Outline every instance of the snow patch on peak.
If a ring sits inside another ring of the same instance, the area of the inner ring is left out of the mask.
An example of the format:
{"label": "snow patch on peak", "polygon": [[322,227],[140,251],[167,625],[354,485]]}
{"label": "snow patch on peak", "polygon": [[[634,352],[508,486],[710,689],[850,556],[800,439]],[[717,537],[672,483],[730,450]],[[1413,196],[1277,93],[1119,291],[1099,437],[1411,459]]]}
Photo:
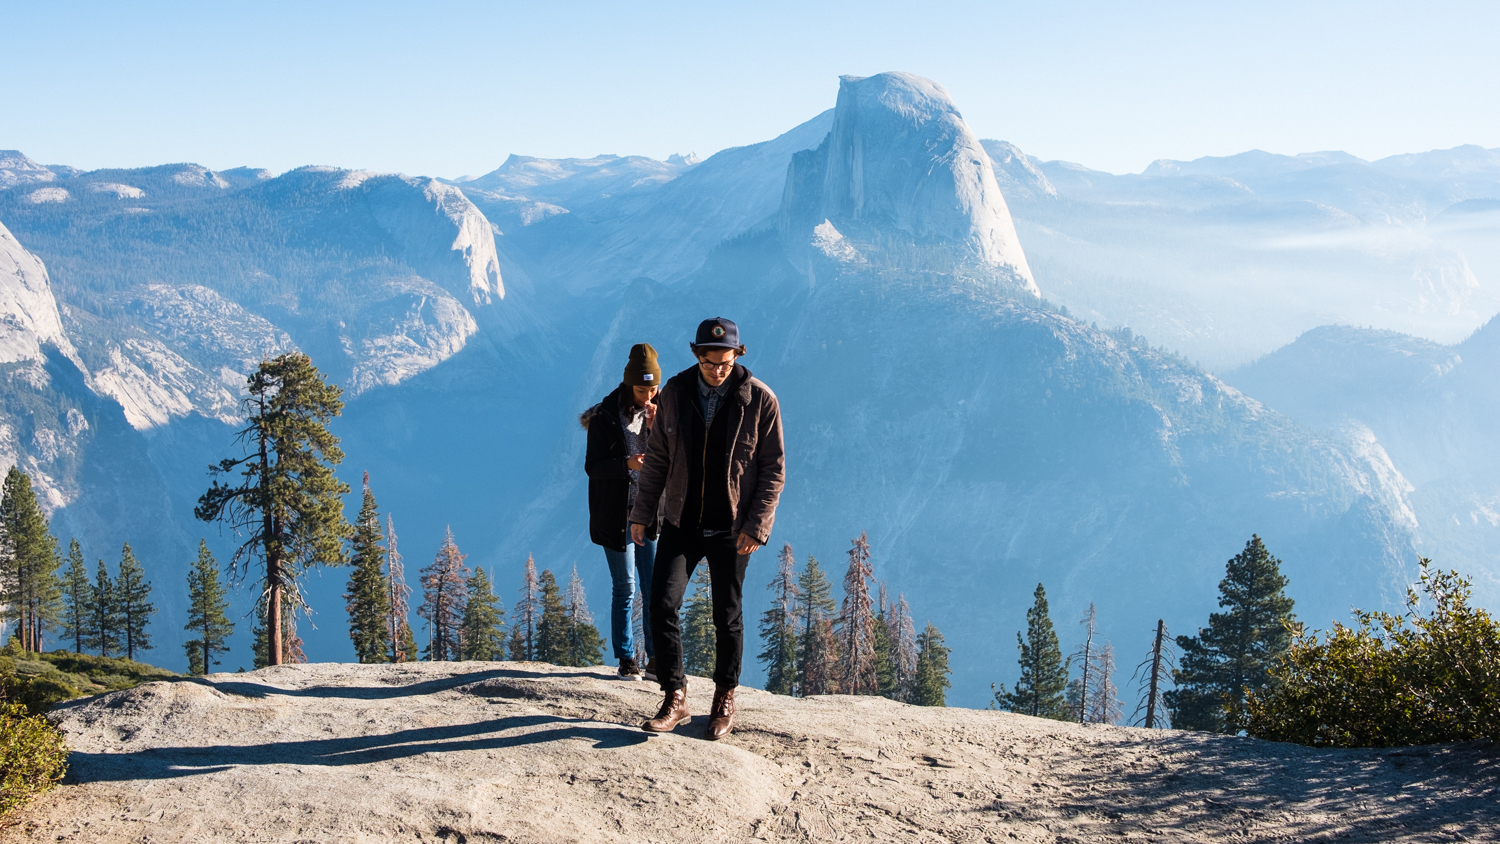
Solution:
{"label": "snow patch on peak", "polygon": [[666,160],[668,164],[680,166],[692,166],[701,163],[702,159],[697,156],[696,153],[690,153],[685,156],[675,153],[668,156]]}
{"label": "snow patch on peak", "polygon": [[55,187],[48,187],[35,190],[26,195],[26,201],[31,204],[40,204],[67,201],[70,197],[69,192],[63,188]]}
{"label": "snow patch on peak", "polygon": [[128,185],[116,183],[96,183],[89,186],[89,190],[96,193],[112,193],[121,199],[136,199],[144,197],[145,193],[142,189]]}

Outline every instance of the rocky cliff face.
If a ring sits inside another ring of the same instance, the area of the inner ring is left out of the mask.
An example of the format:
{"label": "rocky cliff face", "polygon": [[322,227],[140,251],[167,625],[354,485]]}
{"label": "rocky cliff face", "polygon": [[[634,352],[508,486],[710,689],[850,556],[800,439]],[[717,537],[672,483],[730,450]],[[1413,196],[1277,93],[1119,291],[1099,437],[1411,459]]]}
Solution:
{"label": "rocky cliff face", "polygon": [[[850,239],[849,247],[861,254],[879,254],[877,261],[919,270],[984,272],[1032,295],[1039,295],[988,155],[964,122],[944,88],[929,80],[904,73],[887,73],[868,78],[842,77],[831,133],[817,149],[794,156],[788,175],[778,223],[796,264],[829,252],[820,245],[837,236]],[[838,260],[847,260],[854,252],[840,248]]]}

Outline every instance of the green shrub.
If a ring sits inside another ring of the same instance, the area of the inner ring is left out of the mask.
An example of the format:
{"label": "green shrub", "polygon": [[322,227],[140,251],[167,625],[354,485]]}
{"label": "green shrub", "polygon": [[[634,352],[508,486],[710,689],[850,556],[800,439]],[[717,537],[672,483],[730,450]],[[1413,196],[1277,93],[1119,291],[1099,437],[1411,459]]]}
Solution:
{"label": "green shrub", "polygon": [[57,702],[81,695],[78,690],[61,679],[54,673],[30,677],[15,675],[0,675],[0,700],[6,703],[14,703],[25,707],[31,715],[44,715]]}
{"label": "green shrub", "polygon": [[29,713],[26,705],[16,702],[0,703],[0,818],[34,796],[50,789],[62,778],[66,770],[67,749],[61,732],[41,715]]}
{"label": "green shrub", "polygon": [[1298,635],[1272,672],[1273,684],[1247,697],[1247,733],[1261,738],[1325,747],[1392,747],[1478,739],[1500,740],[1500,624],[1484,610],[1469,606],[1470,582],[1453,571],[1429,571],[1430,560],[1422,559],[1420,587],[1431,606],[1427,616],[1417,614],[1422,599],[1415,588],[1408,590],[1405,614],[1356,611],[1357,627],[1335,624],[1331,633]]}

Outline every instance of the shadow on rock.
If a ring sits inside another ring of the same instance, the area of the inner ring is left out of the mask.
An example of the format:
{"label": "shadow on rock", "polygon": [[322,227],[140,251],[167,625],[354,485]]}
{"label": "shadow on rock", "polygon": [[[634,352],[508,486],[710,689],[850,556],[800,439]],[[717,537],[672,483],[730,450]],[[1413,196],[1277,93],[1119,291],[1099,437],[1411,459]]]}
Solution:
{"label": "shadow on rock", "polygon": [[[257,745],[224,745],[197,747],[156,748],[119,754],[73,752],[70,756],[67,783],[84,783],[173,778],[217,772],[241,766],[282,764],[289,765],[338,766],[386,761],[430,753],[498,749],[578,739],[593,742],[593,749],[609,750],[644,744],[649,736],[634,727],[539,715],[510,717],[469,724],[407,730],[382,735],[268,743]],[[556,724],[552,728],[502,735],[506,731]]]}

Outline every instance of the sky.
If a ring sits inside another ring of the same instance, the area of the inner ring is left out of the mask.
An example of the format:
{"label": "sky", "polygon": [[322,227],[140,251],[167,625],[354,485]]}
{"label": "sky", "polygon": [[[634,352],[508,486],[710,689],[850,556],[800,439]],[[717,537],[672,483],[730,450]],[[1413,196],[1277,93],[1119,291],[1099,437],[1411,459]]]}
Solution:
{"label": "sky", "polygon": [[89,3],[0,1],[4,35],[0,64],[0,149],[17,149],[43,163],[94,169],[192,161],[216,169],[255,165],[279,172],[309,163],[447,177],[488,173],[513,153],[545,157],[712,152],[768,139],[834,105],[839,75],[905,70],[943,83],[978,136],[1011,141],[1034,157],[1072,161],[1114,173],[1137,172],[1157,158],[1187,159],[1259,149],[1282,153],[1340,149],[1367,158],[1469,144],[1500,148],[1499,2],[1321,3],[935,2],[784,3],[504,2]]}

